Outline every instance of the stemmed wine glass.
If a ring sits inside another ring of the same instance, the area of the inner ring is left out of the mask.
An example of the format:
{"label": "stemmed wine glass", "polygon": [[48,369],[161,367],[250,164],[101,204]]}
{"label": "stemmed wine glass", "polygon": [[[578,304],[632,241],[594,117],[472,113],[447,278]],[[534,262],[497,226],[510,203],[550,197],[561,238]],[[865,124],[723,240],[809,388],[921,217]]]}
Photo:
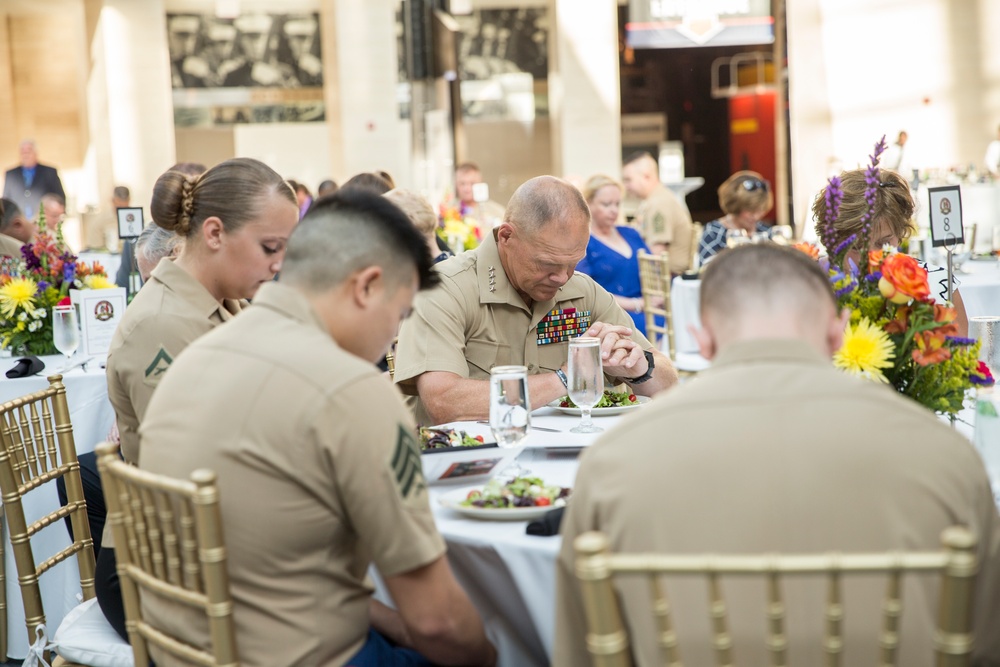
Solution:
{"label": "stemmed wine glass", "polygon": [[79,346],[80,338],[75,306],[56,306],[52,308],[53,326],[53,341],[55,348],[67,356],[67,363]]}
{"label": "stemmed wine glass", "polygon": [[[498,366],[491,369],[490,384],[490,426],[498,445],[503,448],[516,448],[527,434],[530,423],[530,406],[528,392],[528,375],[526,366]],[[513,477],[521,477],[528,473],[515,461],[505,469],[504,473]]]}
{"label": "stemmed wine glass", "polygon": [[591,412],[603,395],[604,381],[600,338],[580,337],[569,341],[568,360],[568,396],[581,409],[582,419],[581,423],[569,431],[575,433],[592,433],[603,432],[602,428],[596,426],[592,423]]}

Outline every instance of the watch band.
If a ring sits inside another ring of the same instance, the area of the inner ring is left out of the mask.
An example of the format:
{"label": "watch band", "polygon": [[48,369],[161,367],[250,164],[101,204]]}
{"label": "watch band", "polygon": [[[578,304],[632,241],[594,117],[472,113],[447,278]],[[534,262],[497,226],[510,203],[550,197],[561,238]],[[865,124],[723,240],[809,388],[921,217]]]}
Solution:
{"label": "watch band", "polygon": [[626,378],[625,381],[630,385],[642,384],[652,378],[654,367],[654,360],[652,352],[647,350],[643,352],[648,364],[647,371],[642,375],[635,378]]}
{"label": "watch band", "polygon": [[556,369],[555,373],[564,386],[564,387],[568,389],[568,379],[565,373],[562,369]]}

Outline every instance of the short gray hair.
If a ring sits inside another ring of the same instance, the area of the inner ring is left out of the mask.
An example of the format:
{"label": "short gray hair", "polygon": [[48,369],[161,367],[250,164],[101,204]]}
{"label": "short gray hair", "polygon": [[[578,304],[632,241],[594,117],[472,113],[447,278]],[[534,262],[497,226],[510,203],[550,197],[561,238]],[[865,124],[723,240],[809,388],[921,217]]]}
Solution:
{"label": "short gray hair", "polygon": [[172,256],[177,249],[183,244],[184,239],[177,234],[158,226],[154,223],[149,223],[142,231],[135,244],[135,250],[137,255],[141,254],[152,266],[156,266],[162,258]]}
{"label": "short gray hair", "polygon": [[580,191],[569,183],[553,176],[538,176],[519,186],[510,199],[505,212],[504,221],[529,235],[537,233],[550,224],[563,224],[575,221],[572,214],[576,213],[588,226],[591,218],[590,210]]}

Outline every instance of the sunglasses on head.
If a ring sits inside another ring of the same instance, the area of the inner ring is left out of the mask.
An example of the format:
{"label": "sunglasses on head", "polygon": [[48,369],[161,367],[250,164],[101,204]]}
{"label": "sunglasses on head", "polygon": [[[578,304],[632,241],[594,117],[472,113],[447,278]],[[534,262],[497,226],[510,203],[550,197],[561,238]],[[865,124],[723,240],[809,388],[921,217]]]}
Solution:
{"label": "sunglasses on head", "polygon": [[741,182],[742,188],[751,193],[756,190],[761,190],[767,191],[769,187],[767,182],[756,177],[749,177]]}

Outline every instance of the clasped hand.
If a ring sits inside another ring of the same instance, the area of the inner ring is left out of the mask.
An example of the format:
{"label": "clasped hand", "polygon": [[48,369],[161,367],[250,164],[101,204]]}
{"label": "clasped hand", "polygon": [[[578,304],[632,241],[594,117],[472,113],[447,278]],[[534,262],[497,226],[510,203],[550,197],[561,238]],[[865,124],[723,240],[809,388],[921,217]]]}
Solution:
{"label": "clasped hand", "polygon": [[601,347],[603,370],[605,374],[614,377],[631,378],[638,377],[646,373],[648,366],[643,350],[638,343],[631,339],[632,329],[627,327],[599,322],[595,322],[583,335],[587,337],[594,337],[601,340]]}

